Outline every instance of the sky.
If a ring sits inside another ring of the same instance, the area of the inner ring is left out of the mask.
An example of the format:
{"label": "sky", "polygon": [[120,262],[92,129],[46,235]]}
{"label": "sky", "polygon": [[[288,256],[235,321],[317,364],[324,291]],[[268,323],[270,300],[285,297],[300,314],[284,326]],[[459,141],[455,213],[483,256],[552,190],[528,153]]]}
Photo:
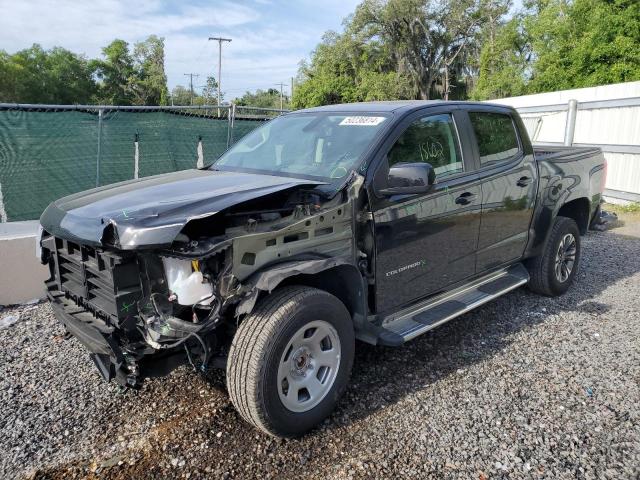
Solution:
{"label": "sky", "polygon": [[275,88],[277,83],[285,82],[285,92],[289,92],[290,78],[296,74],[299,62],[310,55],[326,30],[340,30],[344,18],[354,11],[360,0],[245,0],[225,1],[219,0],[201,1],[129,0],[0,0],[0,49],[11,53],[38,43],[47,49],[59,46],[91,58],[99,58],[102,48],[118,37],[134,44],[152,34],[165,38],[165,66],[170,90],[179,83],[188,87],[189,79],[184,73],[200,74],[194,81],[194,87],[204,85],[207,75],[217,76],[218,54],[218,42],[208,40],[209,36],[232,38],[232,43],[223,43],[222,68],[222,89],[227,100],[241,95],[248,90]]}

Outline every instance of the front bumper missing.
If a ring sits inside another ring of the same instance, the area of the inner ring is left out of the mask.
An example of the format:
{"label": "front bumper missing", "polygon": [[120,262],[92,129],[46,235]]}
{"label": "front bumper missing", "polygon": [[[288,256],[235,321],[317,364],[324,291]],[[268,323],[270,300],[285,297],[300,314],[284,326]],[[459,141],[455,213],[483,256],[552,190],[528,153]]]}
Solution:
{"label": "front bumper missing", "polygon": [[144,378],[168,375],[172,370],[186,363],[186,357],[183,350],[157,352],[140,340],[129,337],[137,334],[111,326],[88,310],[79,305],[61,291],[50,290],[47,295],[56,317],[64,326],[67,332],[78,340],[88,351],[90,357],[103,379],[108,382],[112,380],[123,386],[135,388],[140,386]]}
{"label": "front bumper missing", "polygon": [[[206,351],[207,347],[201,337],[197,335],[203,327],[216,327],[217,317],[208,325],[199,326],[178,318],[162,316],[154,307],[150,313],[153,318],[161,318],[162,322],[152,322],[150,317],[144,317],[142,307],[149,303],[151,297],[144,299],[140,282],[141,277],[163,279],[163,273],[156,271],[163,263],[146,261],[144,256],[118,253],[96,249],[47,235],[43,243],[44,262],[48,262],[51,276],[45,283],[52,309],[69,334],[77,338],[88,351],[91,359],[106,382],[113,380],[124,386],[137,387],[143,378],[165,375],[178,366],[192,360],[187,349],[193,349],[194,340],[187,344],[191,336],[199,340],[196,350],[202,345],[202,350]],[[154,326],[159,327],[156,337],[148,337]],[[147,285],[149,289],[162,288],[161,281],[154,285]],[[207,318],[215,316],[219,303]],[[169,293],[154,293],[163,299]],[[174,305],[168,305],[167,312],[172,313]]]}
{"label": "front bumper missing", "polygon": [[97,318],[89,311],[78,305],[68,298],[61,292],[49,291],[48,297],[55,316],[64,326],[68,333],[74,336],[89,352],[90,357],[95,364],[102,377],[107,381],[115,380],[124,385],[131,385],[130,372],[125,371],[126,364],[124,352],[114,337],[114,328],[109,326],[103,321]]}
{"label": "front bumper missing", "polygon": [[[142,338],[132,338],[139,334],[135,329],[131,332],[111,326],[88,310],[77,304],[62,292],[53,290],[48,292],[48,297],[56,318],[63,324],[68,333],[78,339],[88,351],[90,357],[103,379],[108,382],[113,380],[122,386],[136,388],[140,386],[143,379],[148,378],[166,376],[176,368],[189,363],[184,348],[169,349],[158,351],[145,344]],[[222,359],[216,358],[210,364],[223,368],[225,364]]]}

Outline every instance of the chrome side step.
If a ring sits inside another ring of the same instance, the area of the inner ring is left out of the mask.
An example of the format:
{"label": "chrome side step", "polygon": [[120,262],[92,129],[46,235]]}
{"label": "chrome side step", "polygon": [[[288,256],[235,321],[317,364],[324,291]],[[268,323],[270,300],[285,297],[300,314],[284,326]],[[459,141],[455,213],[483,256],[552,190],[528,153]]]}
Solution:
{"label": "chrome side step", "polygon": [[396,313],[384,319],[378,337],[378,344],[392,346],[397,346],[482,305],[528,282],[529,274],[525,267],[520,263],[492,273],[457,289],[443,294],[422,303]]}

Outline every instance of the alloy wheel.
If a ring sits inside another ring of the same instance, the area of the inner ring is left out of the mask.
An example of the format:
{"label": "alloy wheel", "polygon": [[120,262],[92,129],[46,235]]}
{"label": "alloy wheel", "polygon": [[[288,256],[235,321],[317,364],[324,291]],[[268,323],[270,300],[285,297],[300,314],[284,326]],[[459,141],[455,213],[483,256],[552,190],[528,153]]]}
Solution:
{"label": "alloy wheel", "polygon": [[575,264],[577,249],[577,243],[575,237],[570,233],[563,236],[558,248],[555,260],[555,273],[557,280],[561,283],[566,282],[570,276]]}

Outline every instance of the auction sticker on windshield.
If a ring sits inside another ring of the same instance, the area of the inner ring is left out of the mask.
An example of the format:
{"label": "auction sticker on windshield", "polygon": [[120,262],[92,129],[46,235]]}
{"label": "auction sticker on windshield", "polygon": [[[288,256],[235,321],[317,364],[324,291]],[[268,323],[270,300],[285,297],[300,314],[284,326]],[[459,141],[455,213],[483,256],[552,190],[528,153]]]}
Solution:
{"label": "auction sticker on windshield", "polygon": [[386,117],[372,116],[348,116],[341,121],[339,125],[343,126],[344,125],[367,126],[374,126],[378,125],[384,121]]}

